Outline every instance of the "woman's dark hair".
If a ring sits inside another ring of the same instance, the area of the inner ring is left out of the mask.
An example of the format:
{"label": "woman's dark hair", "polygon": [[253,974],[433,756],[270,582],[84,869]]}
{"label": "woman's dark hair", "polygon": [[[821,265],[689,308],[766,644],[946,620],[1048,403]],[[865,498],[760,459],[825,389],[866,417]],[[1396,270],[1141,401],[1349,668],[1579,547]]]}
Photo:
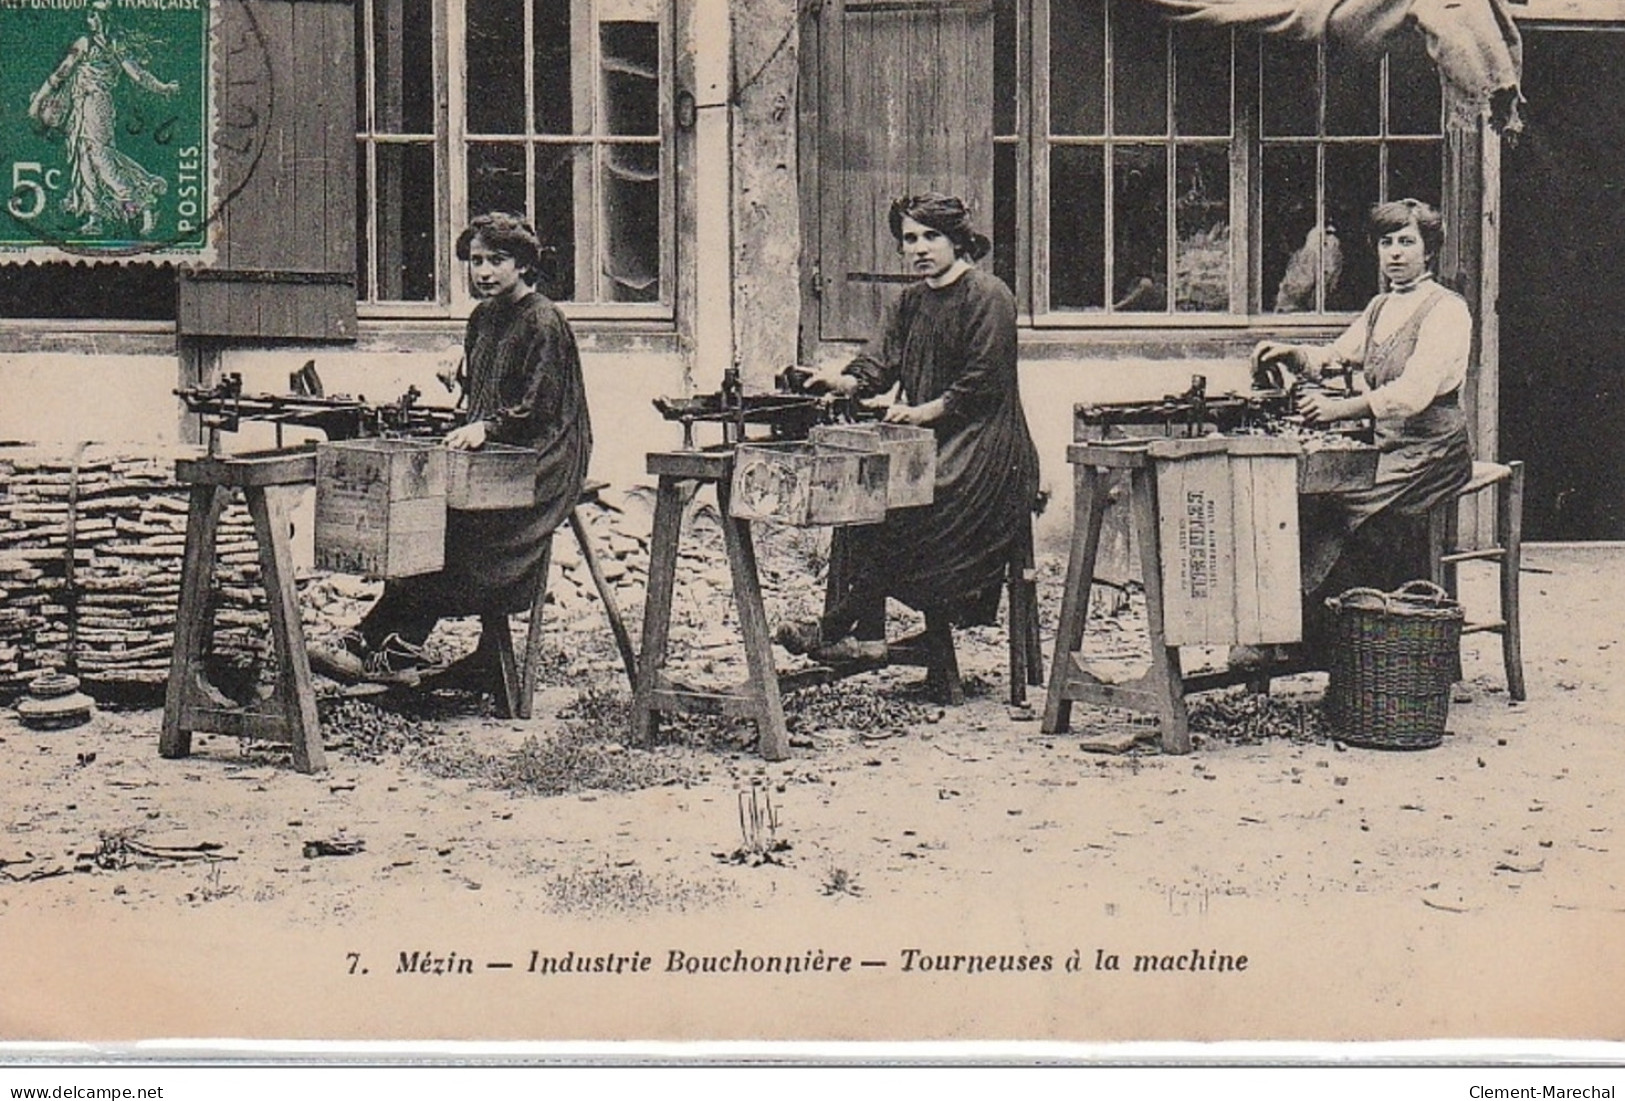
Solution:
{"label": "woman's dark hair", "polygon": [[1371,238],[1374,245],[1384,236],[1402,229],[1414,221],[1422,238],[1425,254],[1430,258],[1437,256],[1443,242],[1444,234],[1442,219],[1439,211],[1429,204],[1413,198],[1404,198],[1374,205],[1370,214]]}
{"label": "woman's dark hair", "polygon": [[892,235],[900,244],[902,239],[902,220],[906,217],[940,232],[953,244],[956,254],[976,261],[988,254],[992,245],[987,237],[974,231],[970,225],[968,209],[961,199],[932,192],[899,198],[892,203],[888,217],[888,223]]}
{"label": "woman's dark hair", "polygon": [[532,226],[519,215],[505,212],[493,212],[476,216],[457,238],[455,252],[457,259],[464,261],[470,260],[470,249],[475,238],[480,239],[492,251],[511,256],[520,270],[521,277],[531,286],[537,282],[541,251],[539,240]]}

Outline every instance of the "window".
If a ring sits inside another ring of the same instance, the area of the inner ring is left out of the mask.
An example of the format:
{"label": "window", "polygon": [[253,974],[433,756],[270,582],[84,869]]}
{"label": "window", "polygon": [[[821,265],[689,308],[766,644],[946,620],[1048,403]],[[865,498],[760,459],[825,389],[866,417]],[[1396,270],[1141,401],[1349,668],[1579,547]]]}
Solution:
{"label": "window", "polygon": [[469,293],[451,254],[455,234],[476,214],[497,209],[526,213],[544,246],[542,289],[594,316],[670,317],[673,257],[670,146],[665,93],[671,64],[668,27],[662,0],[463,0],[447,6],[423,0],[360,0],[357,32],[358,184],[358,277],[363,301],[382,307],[421,303],[467,310]]}
{"label": "window", "polygon": [[356,6],[357,142],[357,295],[364,302],[440,302],[450,275],[443,270],[445,233],[440,233],[442,129],[438,107],[433,10],[441,6],[424,0],[362,0]]}
{"label": "window", "polygon": [[1439,81],[1418,34],[1400,34],[1386,56],[1353,55],[1309,44],[1168,20],[1145,0],[995,0],[994,269],[1019,289],[1039,324],[1205,322],[1266,312],[1318,315],[1356,310],[1376,291],[1377,275],[1365,233],[1366,212],[1377,201],[1409,195],[1438,204],[1442,178],[1442,105]]}
{"label": "window", "polygon": [[[1437,205],[1442,187],[1441,88],[1417,36],[1403,36],[1386,58],[1353,56],[1279,40],[1265,40],[1261,49],[1260,203],[1261,308],[1279,313],[1359,310],[1379,288],[1374,253],[1366,243],[1366,215],[1373,202],[1412,196]],[[1288,89],[1317,89],[1314,95],[1286,95]]]}

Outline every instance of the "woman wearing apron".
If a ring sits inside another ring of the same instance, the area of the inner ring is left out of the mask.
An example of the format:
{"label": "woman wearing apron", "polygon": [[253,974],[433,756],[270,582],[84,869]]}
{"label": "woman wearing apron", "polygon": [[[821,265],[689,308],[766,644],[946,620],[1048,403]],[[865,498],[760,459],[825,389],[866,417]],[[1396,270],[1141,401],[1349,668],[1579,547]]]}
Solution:
{"label": "woman wearing apron", "polygon": [[1377,205],[1370,215],[1378,262],[1389,289],[1376,297],[1343,335],[1324,348],[1265,341],[1254,350],[1254,363],[1281,362],[1311,380],[1337,364],[1359,365],[1363,370],[1367,391],[1340,399],[1310,388],[1298,399],[1298,410],[1313,425],[1371,416],[1380,453],[1375,483],[1367,488],[1301,500],[1302,582],[1305,595],[1305,637],[1313,653],[1325,642],[1325,598],[1359,585],[1388,590],[1429,573],[1428,513],[1435,504],[1456,494],[1470,479],[1472,462],[1466,419],[1460,400],[1471,350],[1472,320],[1464,299],[1437,283],[1431,270],[1443,238],[1438,210],[1415,199],[1403,199]]}

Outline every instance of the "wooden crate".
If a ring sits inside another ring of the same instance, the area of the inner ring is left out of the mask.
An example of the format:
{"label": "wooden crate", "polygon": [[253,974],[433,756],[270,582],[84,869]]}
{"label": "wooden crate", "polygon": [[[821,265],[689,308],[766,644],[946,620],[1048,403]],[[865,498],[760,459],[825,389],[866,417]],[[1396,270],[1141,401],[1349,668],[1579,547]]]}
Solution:
{"label": "wooden crate", "polygon": [[314,535],[316,565],[325,569],[386,579],[434,572],[443,566],[446,517],[446,449],[435,441],[368,439],[324,443],[317,446],[317,484]]}
{"label": "wooden crate", "polygon": [[841,525],[875,523],[885,518],[890,460],[886,452],[860,450],[811,441],[786,443],[742,444],[737,448],[729,513],[738,518],[801,526]]}
{"label": "wooden crate", "polygon": [[536,481],[539,453],[533,449],[503,444],[488,443],[477,450],[447,450],[446,507],[461,511],[473,511],[530,508],[536,504]]}
{"label": "wooden crate", "polygon": [[1159,538],[1164,596],[1164,624],[1168,645],[1276,644],[1301,641],[1302,624],[1297,488],[1298,444],[1288,439],[1243,436],[1160,440],[1149,444],[1157,490]]}
{"label": "wooden crate", "polygon": [[936,470],[936,438],[933,429],[918,426],[874,423],[873,424],[825,425],[814,427],[809,434],[811,440],[864,450],[882,450],[889,456],[887,508],[927,506],[933,502]]}
{"label": "wooden crate", "polygon": [[1354,489],[1369,488],[1374,485],[1380,452],[1373,444],[1351,443],[1340,447],[1304,447],[1298,470],[1298,493],[1305,495],[1330,494]]}

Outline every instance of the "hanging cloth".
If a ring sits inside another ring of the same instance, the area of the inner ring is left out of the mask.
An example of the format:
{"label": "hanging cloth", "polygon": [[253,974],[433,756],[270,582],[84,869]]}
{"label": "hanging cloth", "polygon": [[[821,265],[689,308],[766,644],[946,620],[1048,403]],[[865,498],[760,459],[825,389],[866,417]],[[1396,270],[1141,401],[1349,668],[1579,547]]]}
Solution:
{"label": "hanging cloth", "polygon": [[1518,112],[1522,58],[1521,36],[1502,0],[1146,0],[1190,20],[1211,25],[1250,26],[1261,31],[1309,41],[1325,40],[1364,50],[1376,49],[1411,20],[1426,38],[1428,52],[1448,86],[1452,111],[1465,122],[1485,116],[1497,130],[1520,131]]}

